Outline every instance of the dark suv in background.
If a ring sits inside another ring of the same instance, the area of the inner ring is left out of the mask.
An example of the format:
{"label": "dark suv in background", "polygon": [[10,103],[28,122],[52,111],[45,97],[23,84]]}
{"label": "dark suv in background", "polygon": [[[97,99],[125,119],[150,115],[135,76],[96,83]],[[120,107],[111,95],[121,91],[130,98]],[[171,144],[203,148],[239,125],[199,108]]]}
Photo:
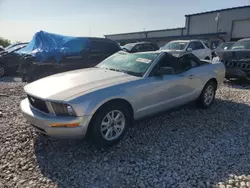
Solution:
{"label": "dark suv in background", "polygon": [[20,60],[21,56],[15,52],[25,47],[28,43],[15,43],[17,44],[13,44],[5,48],[4,51],[0,52],[0,77],[2,77],[8,75],[17,75],[17,71],[20,64]]}
{"label": "dark suv in background", "polygon": [[159,50],[159,46],[158,48],[157,44],[152,43],[148,42],[139,42],[135,43],[129,43],[123,46],[121,46],[122,50],[126,51],[130,53],[140,52],[149,51],[154,51]]}
{"label": "dark suv in background", "polygon": [[54,74],[67,71],[79,69],[93,67],[111,55],[121,50],[120,46],[115,42],[109,39],[103,38],[88,38],[87,46],[85,45],[81,53],[75,56],[66,56],[61,59],[59,63],[52,59],[47,60],[43,63],[35,62],[34,58],[30,55],[22,57],[21,64],[18,71],[21,76],[23,81],[29,82]]}
{"label": "dark suv in background", "polygon": [[250,38],[246,38],[238,41],[233,44],[230,48],[230,49],[218,51],[216,53],[217,57],[217,61],[218,60],[224,63],[226,68],[226,78],[230,79],[232,78],[236,78],[242,80],[250,80]]}

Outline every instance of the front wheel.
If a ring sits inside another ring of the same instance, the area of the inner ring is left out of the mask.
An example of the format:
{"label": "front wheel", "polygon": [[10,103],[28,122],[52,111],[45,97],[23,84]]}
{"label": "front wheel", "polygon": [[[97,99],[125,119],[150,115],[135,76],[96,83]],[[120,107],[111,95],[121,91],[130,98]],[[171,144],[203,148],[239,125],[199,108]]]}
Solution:
{"label": "front wheel", "polygon": [[215,98],[216,90],[216,83],[213,81],[209,81],[204,87],[197,101],[197,106],[204,109],[209,108],[213,103]]}
{"label": "front wheel", "polygon": [[0,65],[0,77],[2,77],[6,74],[5,69],[3,65]]}
{"label": "front wheel", "polygon": [[97,113],[97,114],[94,115],[93,120],[90,125],[90,138],[97,147],[107,147],[115,144],[120,140],[122,139],[128,129],[131,116],[128,110],[124,107],[122,105],[108,104],[100,109]]}

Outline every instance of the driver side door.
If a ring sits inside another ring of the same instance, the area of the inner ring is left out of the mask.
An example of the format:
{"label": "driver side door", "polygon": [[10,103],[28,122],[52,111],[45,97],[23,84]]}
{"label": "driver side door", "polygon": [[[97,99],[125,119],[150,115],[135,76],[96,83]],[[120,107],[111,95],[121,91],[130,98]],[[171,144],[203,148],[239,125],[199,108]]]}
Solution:
{"label": "driver side door", "polygon": [[[137,112],[139,116],[144,116],[156,113],[165,110],[177,107],[186,103],[187,103],[193,99],[193,93],[195,89],[194,84],[195,86],[194,79],[188,75],[188,70],[184,70],[180,64],[177,58],[172,56],[168,54],[165,54],[153,69],[148,78],[148,82],[146,99],[143,100],[143,105],[139,108]],[[173,68],[174,72],[173,74],[157,76],[155,73],[162,67],[169,67]]]}

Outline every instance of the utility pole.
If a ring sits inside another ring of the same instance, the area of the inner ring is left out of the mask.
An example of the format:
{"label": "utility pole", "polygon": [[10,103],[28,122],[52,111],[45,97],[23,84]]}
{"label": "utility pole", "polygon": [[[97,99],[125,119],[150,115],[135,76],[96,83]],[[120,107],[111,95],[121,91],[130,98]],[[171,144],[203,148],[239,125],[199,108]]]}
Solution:
{"label": "utility pole", "polygon": [[145,36],[145,38],[147,38],[145,30],[145,28],[143,28],[143,32]]}
{"label": "utility pole", "polygon": [[91,34],[91,27],[89,30],[89,38]]}
{"label": "utility pole", "polygon": [[216,33],[218,33],[219,29],[218,30],[219,23],[219,19],[220,13],[217,13],[217,15],[215,19],[216,23]]}

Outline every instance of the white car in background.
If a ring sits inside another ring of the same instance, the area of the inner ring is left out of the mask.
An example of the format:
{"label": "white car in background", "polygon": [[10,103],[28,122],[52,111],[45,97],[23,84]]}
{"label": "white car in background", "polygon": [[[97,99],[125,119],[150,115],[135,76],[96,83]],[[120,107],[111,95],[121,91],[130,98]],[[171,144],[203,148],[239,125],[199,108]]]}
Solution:
{"label": "white car in background", "polygon": [[211,60],[212,60],[212,51],[203,41],[199,40],[176,40],[168,43],[159,50],[164,51],[170,53],[175,56],[179,56],[184,53],[187,52],[191,52],[200,59]]}

